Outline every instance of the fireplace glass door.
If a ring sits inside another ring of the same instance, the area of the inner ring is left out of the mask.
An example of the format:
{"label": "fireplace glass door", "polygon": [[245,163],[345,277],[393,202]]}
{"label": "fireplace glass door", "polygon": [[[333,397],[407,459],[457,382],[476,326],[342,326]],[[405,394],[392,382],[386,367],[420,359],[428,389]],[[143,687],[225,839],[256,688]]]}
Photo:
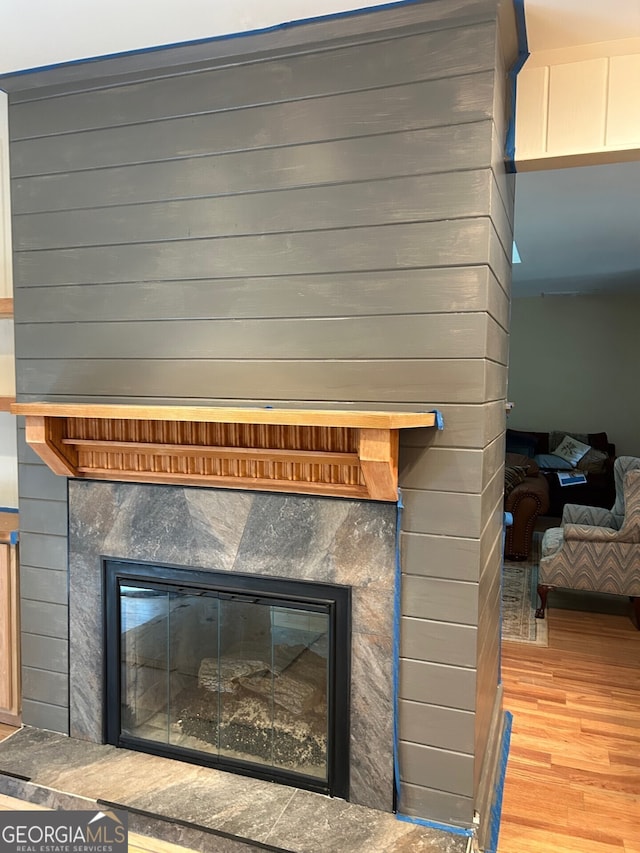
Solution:
{"label": "fireplace glass door", "polygon": [[[127,564],[107,561],[107,740],[115,744],[204,763],[332,793],[344,788],[346,772],[335,750],[346,748],[347,685],[336,688],[336,679],[345,676],[345,663],[336,666],[338,657],[348,658],[346,645],[338,656],[336,642],[346,641],[345,627],[336,622],[348,612],[324,586],[244,576],[237,576]],[[311,586],[323,596],[309,596]]]}

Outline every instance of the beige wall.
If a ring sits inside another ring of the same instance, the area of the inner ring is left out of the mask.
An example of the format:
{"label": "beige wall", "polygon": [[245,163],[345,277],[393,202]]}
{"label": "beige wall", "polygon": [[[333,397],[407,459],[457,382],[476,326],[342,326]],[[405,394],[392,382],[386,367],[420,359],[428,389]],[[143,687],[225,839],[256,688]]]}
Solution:
{"label": "beige wall", "polygon": [[638,324],[640,313],[640,295],[598,296],[580,297],[547,297],[515,298],[512,303],[509,384],[508,398],[516,404],[507,424],[510,428],[539,430],[562,429],[584,432],[606,431],[615,444],[618,455],[640,455],[640,401],[637,392],[640,339]]}

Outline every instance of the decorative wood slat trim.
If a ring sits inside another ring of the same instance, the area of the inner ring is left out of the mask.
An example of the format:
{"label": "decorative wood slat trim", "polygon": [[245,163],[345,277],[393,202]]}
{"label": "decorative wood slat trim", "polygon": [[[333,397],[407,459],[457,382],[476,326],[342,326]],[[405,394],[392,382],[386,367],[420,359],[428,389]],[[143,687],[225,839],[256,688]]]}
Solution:
{"label": "decorative wood slat trim", "polygon": [[12,412],[26,415],[26,441],[55,473],[65,476],[140,482],[242,488],[391,501],[397,500],[399,427],[432,426],[436,419],[434,413],[370,412],[223,408],[26,403],[13,405]]}
{"label": "decorative wood slat trim", "polygon": [[235,488],[251,490],[260,490],[298,494],[308,494],[363,499],[371,499],[365,486],[313,483],[289,480],[264,479],[260,480],[238,477],[216,477],[194,474],[146,473],[141,477],[136,472],[116,471],[109,469],[89,468],[86,474],[89,479],[128,482],[141,482],[159,484],[227,488]]}
{"label": "decorative wood slat trim", "polygon": [[[140,453],[149,456],[192,457],[219,459],[238,459],[257,460],[264,458],[265,450],[261,449],[229,446],[225,447],[220,446],[213,447],[197,445],[153,444],[142,442],[112,441],[94,441],[87,439],[63,438],[61,444],[74,446],[81,451],[86,448],[96,452],[121,453]],[[357,453],[335,453],[313,450],[287,450],[270,448],[267,453],[274,461],[307,464],[338,465],[358,465],[359,458]]]}
{"label": "decorative wood slat trim", "polygon": [[0,318],[9,318],[13,317],[13,298],[9,297],[0,297]]}
{"label": "decorative wood slat trim", "polygon": [[0,411],[10,412],[13,404],[15,404],[15,396],[0,396]]}

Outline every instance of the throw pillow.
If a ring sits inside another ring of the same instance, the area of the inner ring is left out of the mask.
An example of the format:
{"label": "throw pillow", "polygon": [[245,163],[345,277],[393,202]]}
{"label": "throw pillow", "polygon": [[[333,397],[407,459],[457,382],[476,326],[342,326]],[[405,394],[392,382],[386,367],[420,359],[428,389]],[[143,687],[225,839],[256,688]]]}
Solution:
{"label": "throw pillow", "polygon": [[566,430],[562,431],[553,430],[549,434],[549,452],[555,453],[555,450],[567,436],[575,440],[591,446],[593,446],[587,434],[572,431],[570,432]]}
{"label": "throw pillow", "polygon": [[553,452],[553,454],[562,458],[573,465],[576,465],[581,458],[591,449],[589,445],[585,444],[570,436],[566,435],[561,443]]}
{"label": "throw pillow", "polygon": [[518,484],[525,481],[527,474],[527,469],[524,467],[507,465],[505,468],[505,498],[509,495]]}
{"label": "throw pillow", "polygon": [[534,458],[535,461],[541,469],[557,471],[558,470],[570,470],[574,467],[572,464],[562,457],[554,454],[537,454]]}
{"label": "throw pillow", "polygon": [[591,473],[596,474],[605,473],[606,469],[606,464],[609,457],[607,453],[591,448],[578,462],[576,467],[581,471],[585,473]]}

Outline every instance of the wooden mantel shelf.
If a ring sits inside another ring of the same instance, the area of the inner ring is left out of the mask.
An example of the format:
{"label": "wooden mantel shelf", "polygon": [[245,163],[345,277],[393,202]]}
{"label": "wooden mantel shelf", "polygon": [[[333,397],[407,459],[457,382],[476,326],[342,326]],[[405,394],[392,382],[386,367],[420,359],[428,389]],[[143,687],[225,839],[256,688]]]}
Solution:
{"label": "wooden mantel shelf", "polygon": [[56,474],[79,478],[266,490],[390,501],[397,500],[399,429],[435,426],[437,416],[432,412],[400,412],[303,409],[63,404],[37,402],[12,404],[12,413],[26,416],[26,440]]}

